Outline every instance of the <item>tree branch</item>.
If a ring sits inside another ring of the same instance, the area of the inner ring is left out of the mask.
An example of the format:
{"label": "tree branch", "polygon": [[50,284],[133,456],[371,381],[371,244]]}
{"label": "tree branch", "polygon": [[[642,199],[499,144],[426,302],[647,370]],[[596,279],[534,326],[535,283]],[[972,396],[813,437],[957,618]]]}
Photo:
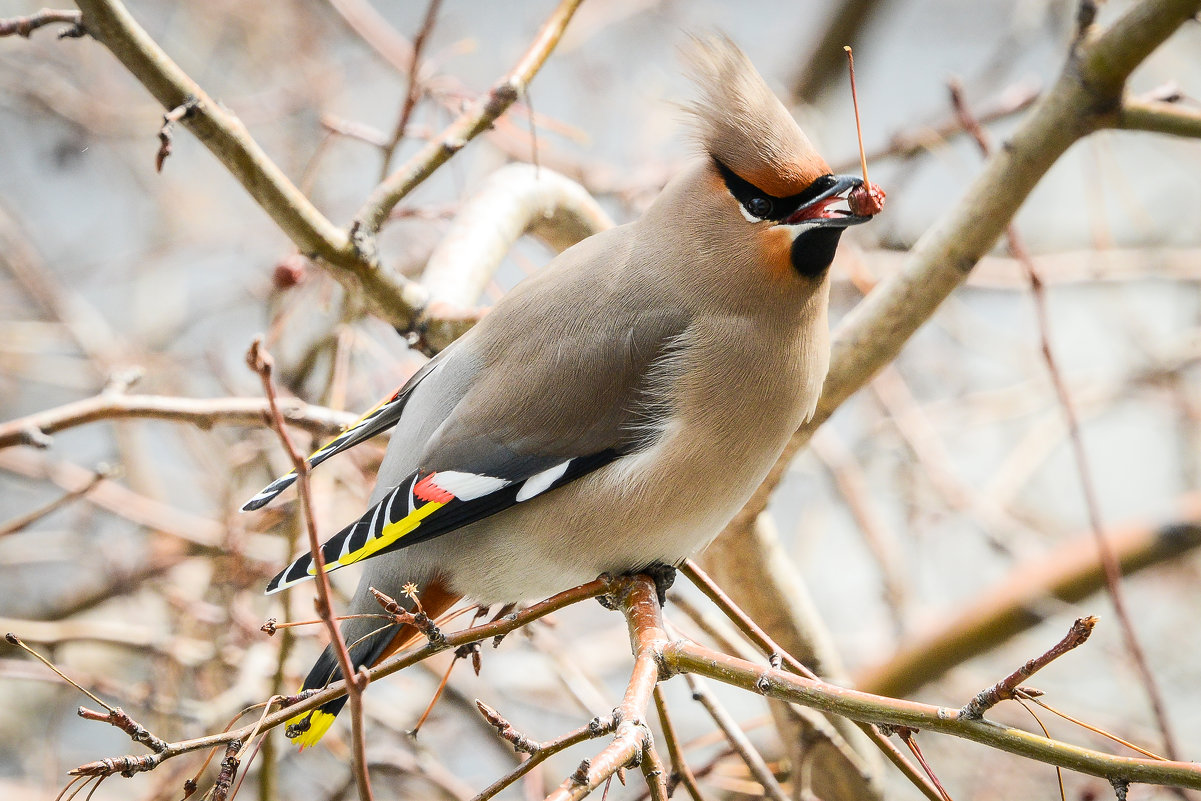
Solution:
{"label": "tree branch", "polygon": [[1053,740],[986,720],[958,719],[958,710],[877,696],[813,681],[800,676],[720,654],[687,641],[675,640],[666,644],[661,657],[665,668],[674,672],[692,672],[768,697],[792,702],[867,723],[900,726],[952,735],[1035,760],[1103,778],[1201,789],[1201,764],[1119,757]]}
{"label": "tree branch", "polygon": [[79,0],[84,27],[127,68],[168,111],[190,102],[194,107],[181,122],[213,153],[259,205],[302,252],[334,268],[333,275],[361,291],[383,317],[397,327],[408,329],[425,302],[425,293],[418,285],[383,270],[375,258],[360,251],[349,235],[329,221],[284,174],[253,139],[238,117],[212,100],[142,29],[119,0]]}
{"label": "tree branch", "polygon": [[[270,414],[267,400],[260,398],[226,398],[200,399],[160,396],[103,393],[97,396],[43,411],[0,424],[0,448],[21,444],[47,445],[46,435],[99,420],[142,418],[188,423],[204,428],[219,425],[270,426]],[[355,421],[354,415],[306,403],[294,398],[279,399],[279,409],[285,421],[314,434],[334,435]]]}
{"label": "tree branch", "polygon": [[355,227],[362,236],[369,238],[374,236],[397,203],[474,138],[488,129],[527,89],[531,81],[560,39],[568,23],[582,0],[561,0],[526,52],[512,70],[492,87],[488,94],[479,99],[472,109],[461,116],[376,187],[355,216]]}
{"label": "tree branch", "polygon": [[[869,692],[898,697],[909,695],[970,657],[988,651],[1045,620],[1049,603],[1073,604],[1105,587],[1105,578],[1092,533],[1086,533],[1013,569],[1007,579],[980,594],[973,603],[933,631],[913,639],[885,662],[860,671],[854,678],[855,686]],[[1124,575],[1173,560],[1201,546],[1201,496],[1190,494],[1180,502],[1180,514],[1174,521],[1157,525],[1133,524],[1108,530],[1105,535],[1111,545]]]}
{"label": "tree branch", "polygon": [[87,34],[80,23],[80,15],[79,11],[43,9],[33,14],[11,18],[0,19],[0,37],[18,35],[28,39],[36,29],[52,24],[63,23],[69,26],[59,31],[58,38],[79,38]]}
{"label": "tree branch", "polygon": [[1185,107],[1179,104],[1126,98],[1110,127],[1123,130],[1144,131],[1191,138],[1201,138],[1201,110]]}

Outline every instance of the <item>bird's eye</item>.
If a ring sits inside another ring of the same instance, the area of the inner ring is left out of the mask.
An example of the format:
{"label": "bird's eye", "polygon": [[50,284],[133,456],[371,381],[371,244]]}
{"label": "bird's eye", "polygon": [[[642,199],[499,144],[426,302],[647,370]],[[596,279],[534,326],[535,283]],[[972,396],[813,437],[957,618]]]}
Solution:
{"label": "bird's eye", "polygon": [[752,215],[761,219],[766,219],[770,214],[772,210],[772,203],[769,199],[762,197],[751,197],[745,204],[746,210]]}

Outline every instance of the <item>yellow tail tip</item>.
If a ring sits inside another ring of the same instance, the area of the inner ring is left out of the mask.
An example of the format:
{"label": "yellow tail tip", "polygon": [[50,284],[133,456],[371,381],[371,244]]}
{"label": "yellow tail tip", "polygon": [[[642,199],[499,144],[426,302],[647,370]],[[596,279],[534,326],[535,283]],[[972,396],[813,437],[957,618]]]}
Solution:
{"label": "yellow tail tip", "polygon": [[309,725],[307,729],[291,739],[301,750],[307,747],[315,746],[329,729],[335,719],[335,715],[319,710],[313,710],[298,715],[288,720],[285,728],[301,724],[307,717]]}

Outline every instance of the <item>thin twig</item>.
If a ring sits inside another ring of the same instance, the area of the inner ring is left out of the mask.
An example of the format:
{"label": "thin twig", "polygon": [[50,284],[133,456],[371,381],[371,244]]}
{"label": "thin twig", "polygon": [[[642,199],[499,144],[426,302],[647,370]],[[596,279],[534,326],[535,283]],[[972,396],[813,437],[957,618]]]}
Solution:
{"label": "thin twig", "polygon": [[[1068,425],[1070,442],[1090,525],[1099,554],[1107,591],[1113,604],[1127,649],[1139,674],[1162,736],[1167,754],[1172,759],[1178,759],[1178,750],[1162,693],[1151,669],[1128,610],[1121,580],[1121,567],[1112,545],[1105,535],[1090,464],[1086,454],[1078,417],[1070,394],[1055,357],[1050,338],[1050,321],[1045,291],[1032,258],[1014,224],[1010,223],[1005,229],[1010,252],[1023,266],[1030,284],[1035,306],[1037,327],[1041,351],[1058,400]],[[990,157],[992,148],[986,133],[972,115],[958,83],[953,81],[949,86],[952,106],[966,128],[972,135],[985,158]]]}
{"label": "thin twig", "polygon": [[1057,644],[1039,656],[1029,660],[1012,673],[991,687],[981,691],[966,705],[960,710],[959,716],[970,719],[980,719],[986,711],[1001,701],[1013,699],[1021,683],[1062,655],[1084,643],[1090,635],[1097,622],[1097,618],[1091,617],[1079,618],[1074,622],[1069,631]]}
{"label": "thin twig", "polygon": [[369,239],[373,237],[396,204],[474,138],[485,131],[519,98],[560,39],[566,27],[582,0],[561,0],[517,65],[493,86],[483,98],[376,187],[355,216],[355,231],[357,236]]}
{"label": "thin twig", "polygon": [[944,801],[952,801],[951,797],[945,789],[929,764],[916,741],[916,731],[908,727],[899,727],[898,734],[922,767],[926,774],[937,789]]}
{"label": "thin twig", "polygon": [[[142,418],[188,423],[204,428],[216,425],[234,425],[253,426],[270,425],[270,410],[265,398],[244,398],[232,397],[203,399],[150,395],[133,395],[102,393],[96,396],[0,423],[0,448],[21,444],[30,444],[30,432],[37,432],[39,440],[48,444],[50,434],[92,422],[117,419]],[[332,436],[357,420],[352,414],[305,403],[295,398],[280,398],[276,401],[286,422],[314,434]]]}
{"label": "thin twig", "polygon": [[704,801],[695,777],[685,758],[678,739],[675,728],[669,716],[660,685],[656,685],[653,692],[653,698],[666,745],[672,764],[673,774],[669,783],[669,791],[673,789],[676,782],[682,783],[694,801]]}
{"label": "thin twig", "polygon": [[[1019,693],[1015,698],[1022,707],[1028,712],[1038,725],[1044,736],[1049,739],[1051,736],[1047,728],[1038,716],[1027,704],[1023,698],[1023,694]],[[1055,770],[1060,793],[1061,801],[1066,801],[1066,793],[1063,778],[1062,768],[1056,766]]]}
{"label": "thin twig", "polygon": [[690,672],[685,678],[691,690],[693,698],[703,706],[723,733],[730,744],[743,760],[752,775],[763,788],[764,796],[779,801],[789,801],[788,797],[762,757],[741,728],[707,688],[704,682]]}
{"label": "thin twig", "polygon": [[106,465],[99,466],[93,476],[87,483],[75,489],[70,490],[44,505],[27,513],[23,514],[0,525],[0,537],[19,532],[41,519],[69,504],[84,497],[103,481],[111,477],[114,471]]}
{"label": "thin twig", "polygon": [[314,567],[317,593],[316,606],[319,617],[325,622],[330,643],[347,686],[350,705],[356,782],[361,801],[373,801],[367,765],[363,730],[362,693],[369,680],[366,675],[356,672],[339,627],[333,617],[332,594],[312,505],[308,462],[292,441],[278,407],[272,374],[273,360],[262,346],[261,338],[255,338],[247,354],[247,364],[260,376],[271,414],[272,424],[292,462],[297,478],[298,491]]}
{"label": "thin twig", "polygon": [[25,644],[16,633],[8,632],[5,636],[5,640],[10,644],[20,648],[43,664],[66,682],[87,696],[96,703],[104,707],[110,713],[115,712],[118,708],[111,706],[70,678],[49,660]]}
{"label": "thin twig", "polygon": [[[519,779],[551,756],[574,745],[612,733],[616,727],[616,720],[612,715],[604,718],[596,718],[580,728],[552,740],[536,743],[523,737],[521,739],[536,746],[530,757],[522,762],[511,771],[474,797],[471,801],[486,801],[513,784]],[[499,732],[508,742],[513,743],[503,731]],[[504,720],[496,715],[499,720]]]}
{"label": "thin twig", "polygon": [[1042,707],[1048,711],[1072,723],[1152,759],[1167,761],[1165,757],[1156,754],[1133,743],[1072,716],[1046,703],[1044,699],[1038,697],[1028,688],[1018,688],[1015,692],[1015,699],[1032,702]]}
{"label": "thin twig", "polygon": [[69,26],[60,31],[57,38],[79,38],[88,34],[81,24],[81,12],[74,10],[43,9],[33,14],[11,18],[0,19],[0,37],[15,35],[27,38],[36,30],[47,25],[64,23]]}
{"label": "thin twig", "polygon": [[412,43],[406,92],[399,118],[391,139],[384,143],[380,180],[386,179],[395,150],[406,135],[412,114],[421,95],[421,87],[419,81],[419,73],[424,46],[432,32],[441,4],[441,0],[429,0],[422,24]]}

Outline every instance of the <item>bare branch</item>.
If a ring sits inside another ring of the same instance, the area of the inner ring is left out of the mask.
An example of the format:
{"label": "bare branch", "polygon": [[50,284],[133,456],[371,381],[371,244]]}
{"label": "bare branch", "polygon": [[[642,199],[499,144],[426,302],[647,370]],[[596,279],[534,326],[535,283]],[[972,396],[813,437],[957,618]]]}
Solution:
{"label": "bare branch", "polygon": [[348,235],[328,220],[293,184],[250,135],[238,117],[211,99],[142,29],[119,0],[79,0],[84,25],[90,34],[108,48],[166,109],[174,109],[193,99],[193,109],[181,122],[190,128],[302,252],[335,268],[333,274],[359,288],[385,319],[403,329],[409,328],[417,311],[425,305],[424,293],[414,284],[384,271],[370,254],[363,254]]}
{"label": "bare branch", "polygon": [[64,23],[69,26],[59,31],[58,38],[79,38],[85,36],[87,32],[80,23],[81,17],[80,11],[66,10],[43,9],[33,14],[11,18],[0,19],[0,37],[18,35],[28,39],[34,31],[42,27],[53,24]]}
{"label": "bare branch", "polygon": [[1201,764],[1120,757],[1052,740],[982,719],[978,721],[959,719],[956,710],[877,696],[844,688],[837,688],[790,673],[719,654],[689,642],[677,640],[667,643],[662,654],[663,665],[671,671],[692,672],[772,698],[789,701],[864,722],[949,734],[1052,765],[1057,765],[1086,774],[1130,782],[1150,783],[1201,789]]}
{"label": "bare branch", "polygon": [[[43,436],[96,421],[135,418],[158,419],[192,424],[204,428],[219,425],[261,426],[270,425],[269,405],[264,398],[240,398],[234,397],[199,399],[161,396],[103,393],[94,397],[50,409],[0,424],[0,448],[30,443],[31,431]],[[283,398],[278,401],[281,414],[286,422],[311,433],[321,435],[335,435],[357,419],[352,414],[306,403],[295,398]]]}
{"label": "bare branch", "polygon": [[260,338],[255,338],[247,354],[247,365],[259,375],[270,410],[272,424],[292,462],[297,478],[297,486],[314,570],[317,595],[316,606],[318,616],[322,619],[348,691],[351,716],[356,783],[361,801],[372,801],[373,797],[367,764],[363,726],[362,694],[370,679],[367,673],[356,671],[333,613],[332,590],[326,570],[324,556],[313,510],[309,470],[310,466],[304,455],[294,446],[276,402],[276,394],[272,377],[273,360],[263,347]]}
{"label": "bare branch", "polygon": [[[1104,574],[1091,532],[1087,532],[1048,552],[1015,567],[1007,579],[980,594],[976,601],[932,632],[916,638],[882,664],[860,671],[855,677],[855,686],[870,692],[893,696],[906,696],[967,659],[992,648],[1043,621],[1048,600],[1055,599],[1066,604],[1075,603],[1104,587]],[[1125,575],[1172,560],[1201,546],[1201,497],[1193,494],[1182,499],[1180,516],[1175,521],[1157,525],[1133,524],[1113,528],[1105,532]]]}
{"label": "bare branch", "polygon": [[1022,682],[1062,655],[1084,643],[1088,638],[1096,624],[1098,618],[1089,617],[1076,620],[1066,636],[1054,646],[1042,654],[1029,660],[1015,671],[994,685],[982,691],[960,710],[960,716],[969,719],[980,719],[986,711],[1001,701],[1014,698],[1017,690]]}
{"label": "bare branch", "polygon": [[485,131],[525,92],[531,81],[559,40],[572,16],[582,0],[561,0],[517,65],[468,111],[377,186],[355,216],[358,233],[368,239],[375,235],[395,205],[470,141]]}
{"label": "bare branch", "polygon": [[690,673],[685,676],[691,690],[693,698],[703,706],[747,766],[751,774],[763,788],[765,797],[780,801],[788,801],[788,797],[760,755],[742,729],[706,687],[704,681]]}
{"label": "bare branch", "polygon": [[1201,138],[1201,110],[1184,107],[1177,103],[1161,102],[1126,98],[1111,126],[1117,129],[1151,132],[1190,138]]}

